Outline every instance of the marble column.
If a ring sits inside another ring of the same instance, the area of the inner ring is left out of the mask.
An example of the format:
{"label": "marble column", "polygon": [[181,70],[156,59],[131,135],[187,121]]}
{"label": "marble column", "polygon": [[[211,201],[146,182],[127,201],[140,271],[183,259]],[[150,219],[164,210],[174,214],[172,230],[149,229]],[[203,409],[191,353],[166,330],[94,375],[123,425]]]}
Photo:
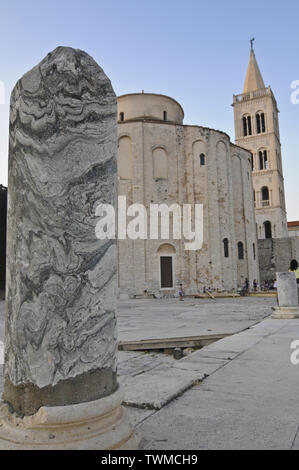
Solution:
{"label": "marble column", "polygon": [[93,59],[83,51],[59,47],[19,80],[12,92],[10,110],[10,137],[9,160],[6,319],[3,405],[0,412],[0,448],[133,448],[138,444],[123,414],[117,379],[116,291],[117,287],[117,251],[116,240],[98,240],[95,234],[96,209],[101,202],[116,206],[117,196],[117,106],[116,97],[109,79]]}

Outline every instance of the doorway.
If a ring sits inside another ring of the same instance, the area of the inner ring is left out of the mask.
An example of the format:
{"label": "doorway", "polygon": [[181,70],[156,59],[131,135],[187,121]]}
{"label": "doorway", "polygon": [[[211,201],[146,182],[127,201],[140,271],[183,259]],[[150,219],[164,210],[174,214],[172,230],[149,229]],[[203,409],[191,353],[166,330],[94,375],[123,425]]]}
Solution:
{"label": "doorway", "polygon": [[175,289],[175,256],[176,250],[171,244],[167,244],[167,243],[160,246],[158,250],[159,264],[159,269],[160,289]]}
{"label": "doorway", "polygon": [[161,288],[173,288],[173,257],[171,256],[161,256],[160,258],[160,262],[161,282]]}

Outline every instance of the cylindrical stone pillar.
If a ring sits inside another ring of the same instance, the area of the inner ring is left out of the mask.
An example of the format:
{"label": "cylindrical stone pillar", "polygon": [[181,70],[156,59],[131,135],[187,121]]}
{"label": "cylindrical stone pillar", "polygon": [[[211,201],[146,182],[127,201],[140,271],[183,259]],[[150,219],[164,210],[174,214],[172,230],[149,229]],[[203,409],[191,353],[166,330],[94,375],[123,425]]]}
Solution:
{"label": "cylindrical stone pillar", "polygon": [[[116,97],[109,79],[93,59],[83,51],[59,47],[28,73],[17,83],[11,95],[9,164],[6,317],[4,384],[3,400],[7,405],[0,413],[0,448],[33,448],[38,443],[39,448],[133,448],[136,443],[122,413],[116,374],[117,348],[116,324],[117,248],[115,239],[98,240],[95,233],[97,207],[101,203],[109,204],[116,208],[117,194],[117,106]],[[28,434],[23,443],[18,427]],[[109,439],[103,431],[103,426],[110,430]],[[67,422],[69,434],[64,430]],[[80,432],[75,429],[80,422]]]}

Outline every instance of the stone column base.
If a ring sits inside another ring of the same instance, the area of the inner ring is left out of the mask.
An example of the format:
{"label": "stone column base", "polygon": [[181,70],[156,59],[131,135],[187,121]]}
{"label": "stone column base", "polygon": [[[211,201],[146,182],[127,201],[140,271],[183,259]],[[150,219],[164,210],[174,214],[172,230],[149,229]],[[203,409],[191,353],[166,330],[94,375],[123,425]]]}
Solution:
{"label": "stone column base", "polygon": [[272,307],[273,312],[271,316],[271,318],[276,319],[299,319],[299,306],[297,307]]}
{"label": "stone column base", "polygon": [[121,405],[123,396],[119,388],[114,394],[95,401],[73,405],[54,407],[43,407],[34,415],[20,418],[10,412],[7,405],[0,406],[0,450],[134,450],[139,448],[139,439],[129,424],[124,409]]}

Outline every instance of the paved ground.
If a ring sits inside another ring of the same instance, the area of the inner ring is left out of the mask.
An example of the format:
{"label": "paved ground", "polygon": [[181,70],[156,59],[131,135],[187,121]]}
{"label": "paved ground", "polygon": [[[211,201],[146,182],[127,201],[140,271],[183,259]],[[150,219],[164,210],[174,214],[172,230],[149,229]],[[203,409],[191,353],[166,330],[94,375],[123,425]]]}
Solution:
{"label": "paved ground", "polygon": [[271,313],[271,307],[277,303],[276,298],[256,297],[243,297],[239,298],[215,299],[185,299],[183,303],[176,299],[154,300],[133,300],[120,302],[118,312],[119,341],[128,341],[161,338],[169,338],[185,336],[197,336],[213,334],[235,333],[251,326],[260,321]]}
{"label": "paved ground", "polygon": [[[186,336],[197,336],[215,334],[235,333],[244,330],[271,314],[271,307],[276,304],[276,299],[272,297],[268,298],[254,297],[243,297],[232,299],[186,299],[183,303],[176,299],[158,300],[149,299],[141,300],[131,300],[120,302],[118,309],[118,332],[120,341],[130,341],[146,339],[167,338]],[[0,342],[4,340],[4,317],[5,305],[4,301],[0,300]]]}
{"label": "paved ground", "polygon": [[299,338],[299,320],[275,320],[267,319],[249,330],[219,341],[194,354],[194,356],[204,353],[207,357],[217,358],[232,356],[232,360],[226,361],[207,378],[158,411],[127,408],[131,420],[137,424],[137,428],[142,436],[142,447],[146,449],[293,449],[299,449],[299,412],[298,401],[299,379],[299,366],[292,365],[290,361],[290,345],[292,341]]}
{"label": "paved ground", "polygon": [[[162,354],[150,353],[120,352],[119,357],[119,380],[124,388],[128,414],[142,436],[142,448],[147,449],[299,449],[299,409],[298,404],[299,376],[299,366],[292,365],[290,359],[291,352],[290,345],[293,340],[299,340],[299,320],[262,319],[271,313],[271,307],[276,301],[272,298],[244,298],[240,299],[186,301],[183,305],[177,301],[138,300],[121,304],[119,316],[120,339],[143,339],[158,337],[195,335],[239,332],[191,354],[178,361]],[[3,334],[3,304],[0,303],[0,335]]]}
{"label": "paved ground", "polygon": [[[203,335],[234,333],[241,331],[255,324],[271,314],[271,306],[276,303],[276,298],[247,297],[249,298],[221,299],[186,299],[182,303],[178,299],[158,300],[148,299],[123,301],[119,303],[118,314],[118,323],[119,337],[121,341]],[[125,402],[141,407],[160,408],[208,374],[222,365],[212,359],[202,358],[196,364],[187,358],[179,364],[171,357],[161,354],[154,354],[119,352],[119,382],[124,386],[125,394]],[[5,302],[0,300],[0,364],[4,363],[3,356],[4,318]],[[2,368],[0,366],[0,391],[2,386],[1,381]],[[154,387],[155,383],[159,383],[159,387]],[[154,389],[155,393],[150,392]]]}

